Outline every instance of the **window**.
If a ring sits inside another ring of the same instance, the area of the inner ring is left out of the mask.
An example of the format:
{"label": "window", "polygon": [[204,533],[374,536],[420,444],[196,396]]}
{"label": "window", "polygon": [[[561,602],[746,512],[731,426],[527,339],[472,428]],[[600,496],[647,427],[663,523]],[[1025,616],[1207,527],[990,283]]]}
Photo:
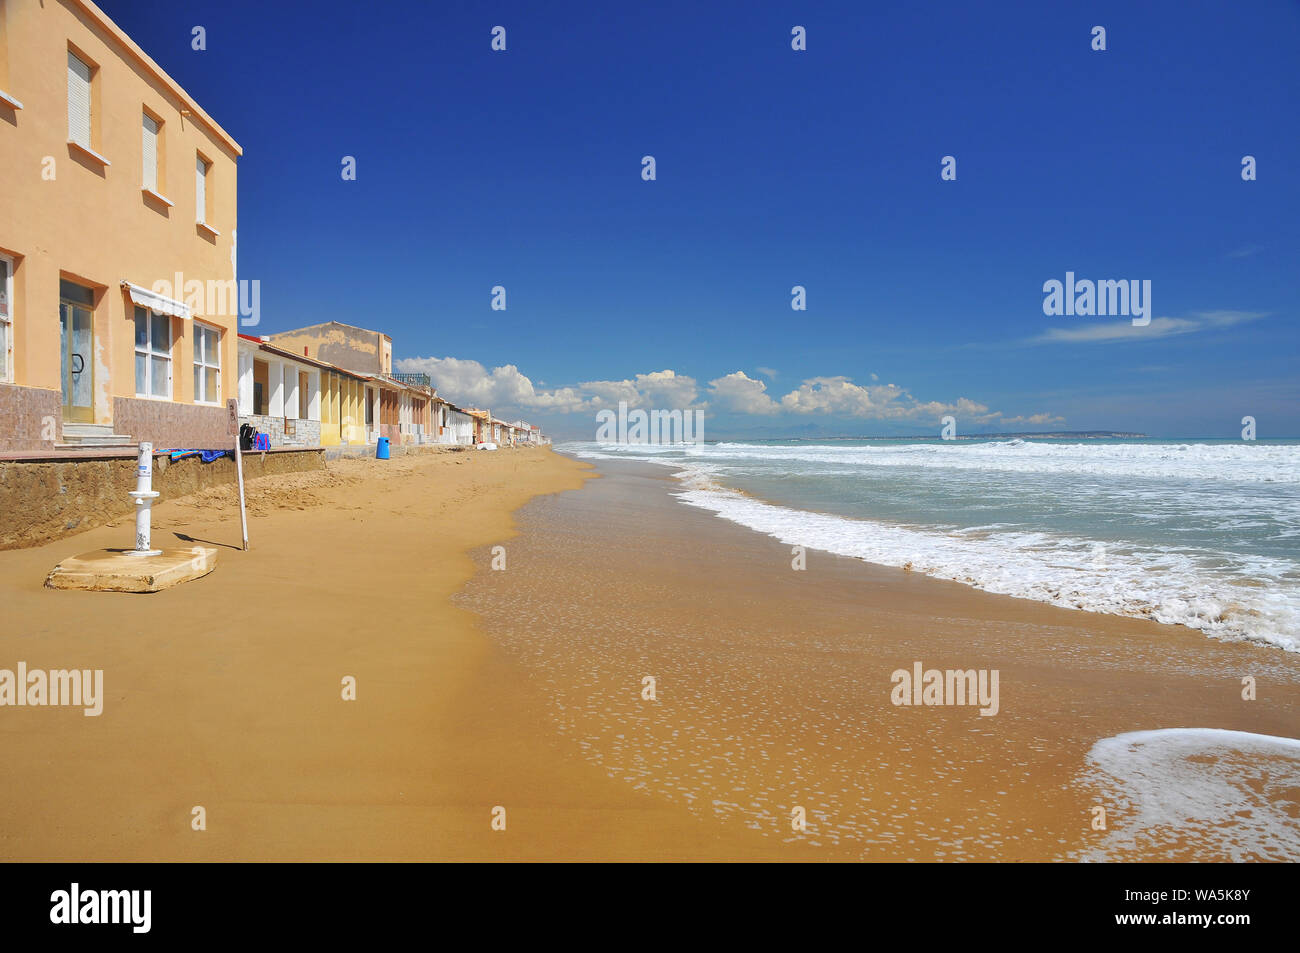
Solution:
{"label": "window", "polygon": [[142,153],[143,157],[142,180],[142,187],[156,194],[160,193],[159,176],[159,137],[161,124],[147,113],[142,116],[143,131],[142,136]]}
{"label": "window", "polygon": [[171,338],[170,317],[141,307],[135,307],[135,346],[136,396],[171,399],[172,393]]}
{"label": "window", "polygon": [[217,404],[221,401],[220,382],[220,333],[217,329],[196,323],[194,325],[194,402],[199,403]]}
{"label": "window", "polygon": [[12,382],[12,360],[13,280],[13,262],[11,258],[0,256],[0,382]]}
{"label": "window", "polygon": [[210,164],[199,155],[196,160],[196,222],[207,225],[207,177]]}
{"label": "window", "polygon": [[267,362],[255,359],[253,366],[254,383],[253,406],[253,415],[264,416],[268,414],[269,382],[269,366]]}
{"label": "window", "polygon": [[94,306],[94,293],[92,289],[61,278],[59,287],[61,300],[92,310]]}
{"label": "window", "polygon": [[91,134],[92,126],[91,108],[92,102],[91,87],[92,67],[69,50],[68,55],[68,140],[88,150],[92,148]]}
{"label": "window", "polygon": [[310,403],[309,384],[310,380],[308,372],[298,372],[298,395],[299,411],[298,415],[300,419],[309,419]]}

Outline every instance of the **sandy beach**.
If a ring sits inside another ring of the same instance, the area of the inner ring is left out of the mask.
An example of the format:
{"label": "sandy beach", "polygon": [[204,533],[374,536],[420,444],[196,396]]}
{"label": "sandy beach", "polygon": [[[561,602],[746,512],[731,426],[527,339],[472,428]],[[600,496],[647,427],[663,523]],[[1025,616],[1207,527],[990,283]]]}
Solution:
{"label": "sandy beach", "polygon": [[[511,542],[511,511],[533,496],[581,486],[582,467],[545,449],[487,453],[434,453],[391,460],[340,460],[328,470],[249,484],[251,552],[241,553],[233,487],[160,503],[155,512],[155,541],[216,543],[222,552],[215,573],[177,589],[146,596],[52,591],[41,587],[48,570],[64,556],[121,543],[131,530],[127,521],[37,548],[0,553],[4,611],[0,657],[34,667],[104,669],[104,714],[92,719],[76,709],[6,708],[0,747],[13,770],[0,802],[0,855],[9,860],[372,860],[589,858],[659,854],[756,856],[764,847],[700,822],[687,812],[631,793],[565,748],[540,719],[526,674],[482,636],[471,613],[448,602],[475,570],[468,549]],[[490,830],[491,809],[507,807],[507,831]],[[194,805],[207,809],[207,830],[190,830]],[[357,679],[357,701],[341,700],[341,679]]]}
{"label": "sandy beach", "polygon": [[[806,571],[792,571],[789,547],[675,501],[668,469],[627,463],[593,468],[545,448],[490,453],[446,452],[332,462],[328,470],[250,483],[250,553],[241,553],[233,488],[214,489],[156,506],[155,540],[220,547],[217,571],[176,589],[146,596],[44,590],[45,573],[64,556],[125,542],[127,521],[33,549],[0,552],[0,666],[104,669],[104,714],[57,708],[6,709],[0,745],[12,770],[0,801],[0,855],[9,860],[497,860],[517,859],[1040,860],[1096,857],[1090,808],[1107,803],[1113,831],[1122,827],[1124,808],[1080,778],[1092,743],[1126,731],[1203,726],[1293,737],[1300,704],[1300,669],[1290,653],[1216,641],[1184,628],[1055,608],[810,551]],[[1000,671],[999,712],[988,718],[973,707],[900,707],[890,703],[891,671],[923,666]],[[1192,833],[1157,841],[1112,842],[1107,857],[1224,860],[1233,844]],[[1258,678],[1258,700],[1241,700],[1242,676]],[[206,808],[207,830],[191,830],[193,807]],[[356,678],[357,700],[341,699],[343,677]],[[491,829],[494,807],[506,808],[506,830]],[[792,810],[803,807],[808,829],[792,831]],[[493,546],[504,546],[505,571],[493,570]]]}
{"label": "sandy beach", "polygon": [[[546,687],[552,724],[609,775],[730,828],[752,830],[768,839],[774,857],[795,846],[814,845],[822,858],[839,860],[1296,859],[1278,845],[1262,851],[1227,826],[1131,834],[1133,805],[1085,777],[1085,757],[1095,741],[1125,732],[1205,726],[1293,738],[1300,709],[1300,668],[1293,653],[1213,640],[1184,627],[1063,609],[813,551],[804,571],[793,571],[790,547],[672,499],[675,482],[666,467],[601,461],[605,476],[578,493],[540,499],[523,510],[510,573],[479,573],[462,602],[484,613],[489,632]],[[891,673],[920,662],[927,668],[1000,671],[1000,709],[990,718],[974,707],[900,707],[891,703]],[[1300,814],[1293,761],[1274,764],[1274,806],[1294,821]],[[657,702],[642,702],[637,688],[645,674],[657,679]],[[808,831],[793,834],[790,813],[798,805],[807,811]],[[1108,834],[1091,829],[1095,805],[1108,808]],[[1242,700],[1242,677],[1257,678],[1258,699]]]}

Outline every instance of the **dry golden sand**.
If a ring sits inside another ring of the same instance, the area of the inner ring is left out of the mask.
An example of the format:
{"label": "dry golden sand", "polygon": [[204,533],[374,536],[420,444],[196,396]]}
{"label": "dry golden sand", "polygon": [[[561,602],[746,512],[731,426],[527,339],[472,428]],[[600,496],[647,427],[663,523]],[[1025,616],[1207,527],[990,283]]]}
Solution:
{"label": "dry golden sand", "polygon": [[[0,858],[15,860],[370,860],[762,856],[762,840],[701,821],[674,805],[632,792],[580,758],[539,718],[539,702],[518,665],[491,648],[468,611],[450,606],[450,597],[475,570],[467,550],[512,537],[511,511],[536,494],[579,487],[580,465],[542,449],[487,453],[437,453],[332,463],[328,472],[272,478],[249,484],[251,552],[241,553],[233,489],[214,490],[156,506],[154,542],[165,546],[190,538],[221,546],[218,569],[200,581],[152,595],[52,591],[41,587],[47,571],[65,555],[127,543],[133,529],[126,521],[39,548],[0,553],[0,667],[104,669],[106,701],[100,718],[85,717],[80,709],[0,708],[0,754],[7,771],[0,803]],[[507,831],[490,830],[490,811],[496,804],[507,807]],[[341,678],[357,678],[357,701],[341,700]],[[206,808],[207,831],[191,831],[191,809]]]}
{"label": "dry golden sand", "polygon": [[[582,485],[589,469],[541,449],[338,461],[327,472],[273,478],[249,484],[251,552],[240,553],[233,491],[211,490],[156,507],[155,543],[195,540],[221,546],[219,568],[205,579],[152,596],[43,590],[44,574],[65,555],[128,542],[128,521],[35,549],[0,553],[0,667],[104,668],[107,699],[99,719],[72,709],[0,708],[0,753],[8,770],[0,804],[0,858],[45,860],[797,859],[1042,859],[1077,856],[1090,848],[1089,809],[1098,796],[1075,783],[1088,747],[1099,737],[1148,728],[1203,725],[1295,737],[1300,685],[1294,656],[1212,641],[1191,630],[1062,610],[811,552],[807,572],[791,572],[789,548],[671,500],[665,470],[629,467]],[[984,719],[972,708],[893,708],[888,674],[918,659],[928,667],[1000,668],[1002,712]],[[795,837],[788,815],[795,804],[807,808],[809,831]],[[1260,700],[1241,702],[1240,675],[1260,678]],[[506,572],[487,570],[494,544],[506,546]],[[340,700],[342,676],[357,677],[358,701]],[[1206,856],[1201,844],[1174,844],[1167,856]],[[490,830],[492,806],[507,807],[507,831]],[[189,829],[194,805],[207,808],[208,830]],[[642,676],[658,678],[656,701],[641,700]]]}

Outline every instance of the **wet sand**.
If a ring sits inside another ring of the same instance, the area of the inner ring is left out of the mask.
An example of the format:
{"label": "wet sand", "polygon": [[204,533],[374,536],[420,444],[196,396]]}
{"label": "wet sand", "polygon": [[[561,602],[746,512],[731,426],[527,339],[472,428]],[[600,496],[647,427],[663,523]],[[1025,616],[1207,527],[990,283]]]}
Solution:
{"label": "wet sand", "polygon": [[[812,846],[826,859],[912,860],[1195,859],[1279,857],[1242,847],[1237,832],[1123,841],[1133,805],[1106,787],[1084,782],[1085,756],[1095,741],[1124,732],[1174,727],[1212,727],[1291,737],[1300,736],[1300,659],[1276,649],[1215,641],[1187,628],[1057,608],[810,550],[804,572],[792,569],[792,548],[672,499],[670,470],[650,465],[600,461],[605,476],[578,493],[540,499],[523,509],[508,571],[479,573],[460,602],[484,613],[489,634],[527,668],[550,701],[548,720],[587,760],[631,788],[654,794],[720,826],[762,834],[777,857],[790,848]],[[891,673],[920,661],[926,669],[999,670],[1000,710],[990,717],[969,706],[894,706]],[[1269,793],[1293,820],[1300,820],[1298,762],[1282,760]],[[1106,807],[1109,834],[1091,829],[1096,805]],[[807,812],[807,831],[793,832],[790,813],[798,806]],[[1241,678],[1257,678],[1258,700],[1243,701]],[[656,700],[640,697],[643,677],[656,679]]]}
{"label": "wet sand", "polygon": [[[1108,796],[1077,781],[1093,741],[1128,730],[1198,725],[1296,737],[1300,682],[1296,659],[1279,651],[1215,642],[1187,629],[1058,609],[810,551],[806,571],[794,572],[788,547],[673,500],[667,469],[603,463],[601,480],[582,464],[542,449],[339,461],[329,471],[250,483],[250,553],[240,553],[233,491],[223,488],[157,506],[155,541],[219,544],[219,568],[203,579],[153,596],[44,590],[43,577],[61,557],[128,541],[128,521],[35,549],[0,552],[0,667],[103,668],[107,696],[102,717],[86,718],[79,709],[0,708],[0,754],[9,770],[0,797],[0,858],[15,860],[504,860],[517,859],[1026,860],[1082,857],[1097,846],[1089,809]],[[893,707],[889,673],[920,660],[927,668],[1000,669],[1000,712],[987,718],[971,707]],[[1215,859],[1204,839],[1165,845],[1162,858]],[[1259,700],[1241,701],[1240,678],[1259,679]],[[343,676],[357,678],[357,701],[341,700]],[[207,809],[207,830],[191,830],[193,806]],[[491,830],[492,809],[506,807],[506,831]],[[791,830],[793,808],[806,810],[807,831]],[[644,676],[656,678],[654,701],[642,699]],[[491,569],[496,545],[505,547],[505,570]],[[1300,782],[1284,795],[1300,808]]]}

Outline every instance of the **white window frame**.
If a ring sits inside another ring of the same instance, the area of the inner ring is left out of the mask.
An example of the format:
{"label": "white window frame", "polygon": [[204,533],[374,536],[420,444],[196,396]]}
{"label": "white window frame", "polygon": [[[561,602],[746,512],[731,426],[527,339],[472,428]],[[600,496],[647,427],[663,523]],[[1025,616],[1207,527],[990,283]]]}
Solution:
{"label": "white window frame", "polygon": [[[141,381],[137,378],[135,383],[136,397],[146,399],[171,400],[174,392],[174,367],[171,351],[173,335],[170,316],[136,305],[133,315],[133,355],[146,355],[146,387],[152,387],[152,364],[155,357],[165,358],[167,365],[167,391],[165,395],[140,392]],[[168,341],[164,350],[158,350],[154,348],[153,333],[154,323],[152,317],[156,315],[162,317],[166,322]],[[145,348],[135,345],[134,322],[139,316],[140,311],[145,313],[147,330]]]}
{"label": "white window frame", "polygon": [[[67,51],[68,89],[68,140],[88,150],[93,149],[94,113],[94,97],[93,90],[95,67],[70,49]],[[74,62],[85,68],[87,74],[84,81],[86,100],[84,141],[78,136],[79,124],[74,125],[73,99],[74,81],[72,75],[76,74],[77,83],[82,81],[78,71],[74,67]]]}
{"label": "white window frame", "polygon": [[[142,111],[142,188],[156,194],[161,194],[159,168],[160,144],[162,124],[147,112]],[[152,134],[153,172],[152,181],[150,181],[148,159],[150,138]],[[148,129],[150,123],[154,127],[151,134]]]}
{"label": "white window frame", "polygon": [[208,175],[212,164],[200,154],[196,154],[196,222],[203,225],[207,225],[206,215]]}
{"label": "white window frame", "polygon": [[13,325],[16,306],[14,291],[14,261],[11,256],[0,254],[0,260],[5,266],[3,285],[0,289],[7,304],[7,314],[0,316],[0,352],[4,357],[4,369],[0,376],[0,383],[11,383],[15,380],[13,364]]}
{"label": "white window frame", "polygon": [[[195,388],[194,404],[220,406],[222,389],[221,360],[221,328],[196,321],[193,324],[195,346],[199,346],[199,342],[208,340],[210,335],[214,344],[215,354],[209,355],[205,345],[201,356],[194,356],[193,365]],[[201,384],[207,380],[204,371],[208,368],[214,368],[216,372],[216,397],[204,394],[205,399],[199,399],[197,394]],[[210,356],[215,360],[209,361]]]}

